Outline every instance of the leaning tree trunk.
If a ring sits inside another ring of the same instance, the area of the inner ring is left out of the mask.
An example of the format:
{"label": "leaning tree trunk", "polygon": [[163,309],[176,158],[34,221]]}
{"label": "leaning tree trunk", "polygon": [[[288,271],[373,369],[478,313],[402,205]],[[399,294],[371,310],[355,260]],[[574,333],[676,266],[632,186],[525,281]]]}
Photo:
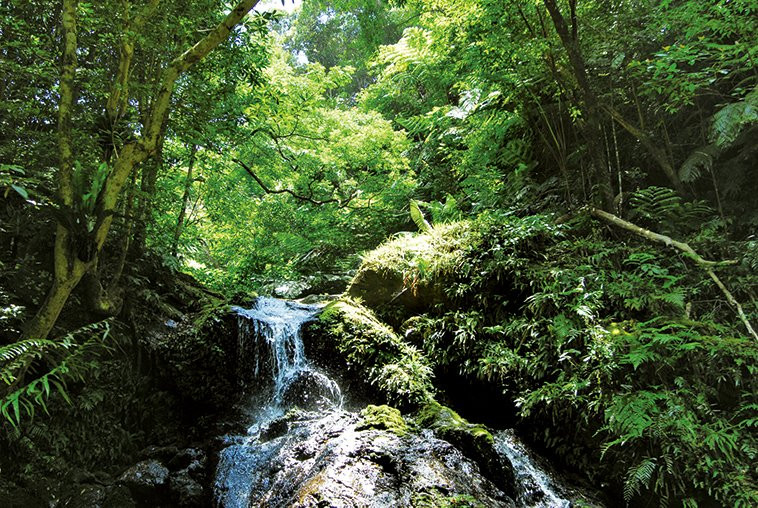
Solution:
{"label": "leaning tree trunk", "polygon": [[[94,264],[104,244],[112,223],[116,206],[122,190],[134,168],[155,153],[170,104],[170,99],[177,79],[193,65],[203,59],[228,36],[231,31],[256,4],[259,0],[241,0],[218,25],[196,44],[170,62],[162,73],[160,86],[152,104],[151,113],[139,138],[123,146],[112,166],[97,200],[94,229],[84,238],[75,238],[64,225],[58,223],[55,244],[55,272],[54,283],[40,309],[25,329],[24,338],[45,338],[50,333],[68,298],[83,276]],[[61,70],[58,130],[60,165],[58,175],[60,201],[68,213],[76,210],[75,200],[82,198],[76,195],[73,183],[73,146],[71,132],[71,120],[74,101],[74,80],[77,63],[77,39],[76,16],[78,0],[62,0],[63,55]],[[93,246],[86,260],[80,260],[81,241]],[[145,18],[150,16],[158,2],[153,0],[142,10]],[[132,55],[130,51],[122,51],[120,58],[130,64]],[[120,65],[117,80],[125,79],[129,72]],[[135,37],[136,30],[125,30],[124,37]],[[114,107],[125,102],[120,96],[118,101],[108,102]],[[117,83],[116,89],[123,91],[123,87]]]}
{"label": "leaning tree trunk", "polygon": [[175,229],[171,249],[172,256],[176,257],[178,252],[178,245],[185,223],[186,214],[189,202],[193,181],[193,172],[198,146],[193,143],[191,148],[186,177],[182,202]]}

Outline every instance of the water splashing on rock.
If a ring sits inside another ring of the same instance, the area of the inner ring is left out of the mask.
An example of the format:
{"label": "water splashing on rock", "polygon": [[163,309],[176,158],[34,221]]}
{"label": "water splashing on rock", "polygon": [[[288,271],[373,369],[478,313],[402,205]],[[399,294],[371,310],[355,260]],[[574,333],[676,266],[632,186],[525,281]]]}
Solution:
{"label": "water splashing on rock", "polygon": [[370,406],[360,414],[342,409],[343,398],[339,386],[306,358],[301,330],[303,325],[316,317],[319,307],[270,298],[259,298],[252,309],[235,308],[238,319],[238,378],[248,399],[243,408],[246,431],[224,436],[214,483],[214,502],[216,506],[234,508],[294,506],[301,507],[335,506],[444,506],[474,499],[479,507],[571,507],[578,498],[562,486],[553,474],[541,468],[510,431],[498,432],[495,437],[495,447],[501,459],[512,463],[517,485],[515,492],[504,492],[505,481],[485,475],[477,464],[477,460],[429,429],[418,430],[404,424],[392,426],[369,416],[369,407],[377,414],[401,413],[386,407]]}

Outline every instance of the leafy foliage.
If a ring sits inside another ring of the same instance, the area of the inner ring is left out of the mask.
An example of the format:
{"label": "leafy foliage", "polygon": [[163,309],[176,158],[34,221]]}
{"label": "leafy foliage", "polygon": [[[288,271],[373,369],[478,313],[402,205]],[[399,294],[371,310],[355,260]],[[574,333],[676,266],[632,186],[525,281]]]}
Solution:
{"label": "leafy foliage", "polygon": [[[22,410],[31,420],[34,416],[36,406],[47,412],[46,399],[51,395],[51,385],[65,400],[71,403],[65,388],[67,379],[81,380],[86,372],[93,367],[92,353],[99,348],[109,335],[110,325],[107,320],[82,327],[67,334],[60,340],[30,339],[24,340],[0,347],[0,377],[7,389],[0,401],[0,412],[7,422],[18,428],[21,423]],[[25,379],[25,375],[34,362],[44,362],[52,367],[41,375],[37,375],[31,380]]]}
{"label": "leafy foliage", "polygon": [[[466,227],[479,231],[463,243],[455,243],[454,270],[425,272],[431,283],[444,286],[451,304],[405,322],[406,335],[419,342],[435,366],[459,372],[464,379],[472,377],[500,386],[518,404],[521,416],[539,438],[569,462],[591,474],[625,479],[619,487],[630,504],[654,492],[662,503],[685,498],[692,506],[710,496],[718,502],[748,506],[755,501],[751,468],[757,443],[742,432],[754,423],[756,349],[749,338],[741,337],[730,314],[714,314],[705,302],[715,289],[703,287],[700,277],[687,273],[683,263],[642,247],[610,241],[583,229],[583,224],[553,226],[548,218],[489,215]],[[638,202],[648,210],[678,209],[683,203],[664,192],[653,189]],[[385,260],[387,268],[397,266],[395,259],[376,253],[366,261]],[[433,238],[428,234],[394,245],[398,249]]]}

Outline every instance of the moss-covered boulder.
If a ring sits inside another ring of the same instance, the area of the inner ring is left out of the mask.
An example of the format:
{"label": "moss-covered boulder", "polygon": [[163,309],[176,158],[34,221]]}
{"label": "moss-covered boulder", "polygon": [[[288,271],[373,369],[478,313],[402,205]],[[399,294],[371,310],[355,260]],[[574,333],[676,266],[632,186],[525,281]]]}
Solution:
{"label": "moss-covered boulder", "polygon": [[420,426],[432,429],[436,436],[454,445],[466,456],[477,463],[487,477],[500,488],[507,492],[511,493],[515,491],[515,478],[512,468],[497,452],[493,436],[484,425],[470,423],[453,410],[435,401],[431,401],[419,409],[416,415],[416,421]]}
{"label": "moss-covered boulder", "polygon": [[372,396],[377,396],[384,401],[405,409],[414,408],[432,398],[432,370],[426,358],[421,351],[407,343],[390,328],[378,320],[374,313],[353,299],[345,298],[331,303],[325,307],[318,320],[305,326],[307,354],[323,367],[333,371],[346,373],[354,383],[367,385]]}
{"label": "moss-covered boulder", "polygon": [[349,296],[362,299],[366,306],[380,313],[383,318],[396,320],[426,311],[437,304],[447,302],[446,280],[455,275],[463,261],[466,248],[477,241],[478,235],[468,221],[438,225],[425,234],[400,234],[364,256],[360,267],[347,290]]}
{"label": "moss-covered boulder", "polygon": [[374,405],[369,405],[361,411],[361,420],[357,425],[356,430],[363,430],[372,429],[385,430],[394,433],[395,435],[402,436],[408,433],[408,425],[399,410],[389,406],[385,405],[378,406]]}

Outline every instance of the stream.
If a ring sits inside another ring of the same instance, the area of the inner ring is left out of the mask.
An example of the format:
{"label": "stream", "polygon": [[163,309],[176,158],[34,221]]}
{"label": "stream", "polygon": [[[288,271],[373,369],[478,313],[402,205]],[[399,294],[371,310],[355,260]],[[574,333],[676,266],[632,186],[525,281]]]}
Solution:
{"label": "stream", "polygon": [[239,330],[239,352],[245,372],[239,373],[246,384],[247,398],[241,409],[246,426],[246,432],[224,436],[214,481],[215,506],[233,508],[295,506],[299,507],[398,506],[440,506],[456,496],[468,501],[476,500],[478,504],[457,506],[507,506],[544,508],[577,506],[576,501],[588,499],[567,484],[517,438],[511,429],[494,433],[496,451],[512,468],[516,482],[515,492],[507,494],[479,472],[479,468],[452,445],[437,438],[427,429],[400,436],[386,430],[365,428],[358,413],[343,408],[343,395],[338,385],[307,359],[301,332],[303,325],[317,315],[320,307],[271,298],[260,297],[251,309],[236,308]]}

